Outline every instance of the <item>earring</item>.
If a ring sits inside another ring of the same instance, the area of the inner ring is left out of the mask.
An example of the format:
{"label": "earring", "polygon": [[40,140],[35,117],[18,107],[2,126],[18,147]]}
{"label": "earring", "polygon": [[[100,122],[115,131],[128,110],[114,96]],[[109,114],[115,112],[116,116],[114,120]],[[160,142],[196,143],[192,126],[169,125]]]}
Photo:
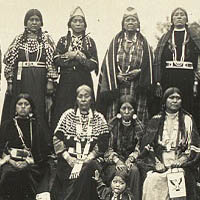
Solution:
{"label": "earring", "polygon": [[135,114],[134,113],[132,117],[134,121],[135,120],[137,119],[137,115]]}
{"label": "earring", "polygon": [[120,113],[118,113],[116,117],[119,119],[121,119],[121,117],[122,117]]}
{"label": "earring", "polygon": [[32,118],[33,117],[33,113],[29,113],[29,118]]}

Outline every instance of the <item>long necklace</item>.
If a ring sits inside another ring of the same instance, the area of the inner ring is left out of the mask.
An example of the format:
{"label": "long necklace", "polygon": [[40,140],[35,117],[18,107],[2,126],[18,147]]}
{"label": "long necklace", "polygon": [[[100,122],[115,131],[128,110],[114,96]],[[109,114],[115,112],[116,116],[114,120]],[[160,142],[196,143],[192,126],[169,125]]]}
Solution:
{"label": "long necklace", "polygon": [[[131,40],[129,40],[126,33],[125,34],[125,42],[130,42],[128,41],[132,42],[136,42],[137,38],[137,33],[135,33],[133,39]],[[130,65],[132,60],[132,55],[133,57],[132,53],[130,53],[129,58],[129,64],[125,72],[126,74],[128,73],[130,69]],[[119,56],[117,53],[117,66],[120,73],[122,74],[123,72],[119,64]],[[119,51],[121,50],[123,45],[122,46],[122,41],[123,41],[121,38],[119,45]],[[131,52],[134,47],[133,43],[131,47],[130,46],[129,52]],[[128,53],[125,49],[124,47],[123,49],[126,54]]]}
{"label": "long necklace", "polygon": [[[27,150],[30,150],[26,145],[23,138],[23,133],[21,129],[18,124],[17,119],[14,118],[14,122],[18,132],[19,137],[22,143],[23,148]],[[32,120],[30,120],[30,133],[31,147],[32,145]]]}
{"label": "long necklace", "polygon": [[175,30],[173,30],[172,35],[173,52],[173,62],[174,62],[176,66],[182,66],[185,59],[185,47],[186,43],[187,33],[186,29],[184,29],[184,40],[182,44],[182,53],[180,61],[177,61],[177,51],[175,41]]}
{"label": "long necklace", "polygon": [[[78,107],[76,114],[76,115],[78,118],[80,123],[76,123],[76,132],[77,136],[76,141],[76,148],[77,158],[80,160],[84,160],[87,156],[89,152],[90,146],[90,144],[92,140],[92,131],[91,120],[93,116],[92,110],[90,108],[88,118],[88,123],[86,125],[87,127],[84,131],[83,127],[83,123],[81,119],[81,115],[80,110]],[[84,148],[82,153],[81,141],[84,139],[85,140],[84,136],[86,136],[87,140]]]}
{"label": "long necklace", "polygon": [[[42,44],[39,44],[38,42],[37,47],[37,53],[36,57],[35,62],[39,62],[40,59],[42,54]],[[25,54],[27,62],[30,62],[29,55],[28,43],[26,43],[25,46]]]}

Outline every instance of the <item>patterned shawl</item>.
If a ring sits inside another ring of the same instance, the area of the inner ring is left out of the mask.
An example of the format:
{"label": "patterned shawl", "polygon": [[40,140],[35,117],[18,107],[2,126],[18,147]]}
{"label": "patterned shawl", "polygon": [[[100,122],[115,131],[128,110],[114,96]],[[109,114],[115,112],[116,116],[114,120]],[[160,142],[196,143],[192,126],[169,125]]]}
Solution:
{"label": "patterned shawl", "polygon": [[[111,42],[109,47],[107,51],[102,64],[97,93],[97,105],[102,103],[102,101],[106,103],[107,102],[111,102],[118,97],[119,92],[118,90],[119,88],[116,75],[117,63],[117,52],[119,45],[120,39],[125,36],[123,31],[120,31],[114,38]],[[141,33],[140,32],[138,37],[142,39],[144,42],[144,52],[141,65],[141,71],[139,81],[139,87],[143,90],[145,89],[153,83],[152,74],[152,59],[153,57],[151,49],[147,41]]]}

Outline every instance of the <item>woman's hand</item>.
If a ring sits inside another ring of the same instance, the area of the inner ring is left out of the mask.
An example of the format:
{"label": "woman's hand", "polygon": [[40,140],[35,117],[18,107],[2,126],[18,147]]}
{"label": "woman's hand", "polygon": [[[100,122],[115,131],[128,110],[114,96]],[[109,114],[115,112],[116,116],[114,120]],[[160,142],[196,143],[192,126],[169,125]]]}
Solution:
{"label": "woman's hand", "polygon": [[119,74],[118,73],[117,78],[120,84],[121,83],[128,83],[129,81],[127,76],[126,78],[126,76],[122,74]]}
{"label": "woman's hand", "polygon": [[29,164],[25,161],[15,161],[11,159],[8,161],[14,168],[21,169],[23,169],[27,167],[28,165]]}
{"label": "woman's hand", "polygon": [[162,87],[158,81],[155,88],[155,96],[161,98],[162,96],[163,91],[162,93]]}
{"label": "woman's hand", "polygon": [[193,87],[193,96],[196,97],[197,95],[198,82],[196,81],[195,80]]}
{"label": "woman's hand", "polygon": [[125,162],[126,165],[128,169],[132,169],[131,168],[133,165],[134,159],[133,161],[131,157],[131,160],[129,157]]}
{"label": "woman's hand", "polygon": [[1,159],[0,160],[0,167],[6,163],[10,160],[10,155],[6,155]]}
{"label": "woman's hand", "polygon": [[98,170],[95,170],[95,175],[96,176],[92,177],[95,181],[99,181],[100,177],[100,174]]}
{"label": "woman's hand", "polygon": [[77,159],[75,157],[69,156],[67,159],[68,164],[73,168],[76,163],[77,163]]}
{"label": "woman's hand", "polygon": [[43,192],[36,195],[36,200],[51,200],[50,195],[50,193],[48,192]]}
{"label": "woman's hand", "polygon": [[161,172],[161,173],[166,171],[166,168],[164,164],[160,162],[156,162],[156,164],[155,168],[157,172]]}
{"label": "woman's hand", "polygon": [[125,163],[120,160],[118,160],[116,164],[116,170],[117,170],[121,171],[126,169],[126,165],[124,164]]}
{"label": "woman's hand", "polygon": [[77,54],[77,51],[69,51],[61,55],[61,58],[66,59],[66,61],[71,60],[75,58]]}
{"label": "woman's hand", "polygon": [[49,81],[48,79],[47,84],[47,94],[51,95],[52,93],[53,95],[54,89],[54,85],[53,81]]}
{"label": "woman's hand", "polygon": [[12,95],[13,83],[11,82],[7,82],[7,87],[6,94],[8,95]]}
{"label": "woman's hand", "polygon": [[135,78],[140,74],[141,70],[142,69],[135,69],[133,70],[129,72],[128,72],[127,76],[128,80],[131,80]]}
{"label": "woman's hand", "polygon": [[84,64],[86,60],[86,55],[80,51],[77,51],[76,59],[82,64]]}

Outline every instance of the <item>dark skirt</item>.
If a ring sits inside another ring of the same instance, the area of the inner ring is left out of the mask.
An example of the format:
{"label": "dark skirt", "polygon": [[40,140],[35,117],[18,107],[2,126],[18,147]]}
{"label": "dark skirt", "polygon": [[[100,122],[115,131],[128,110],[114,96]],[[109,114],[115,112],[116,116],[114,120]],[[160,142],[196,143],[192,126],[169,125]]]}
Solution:
{"label": "dark skirt", "polygon": [[12,96],[6,95],[5,98],[3,108],[1,123],[6,120],[11,119],[12,119],[15,113],[15,101],[17,96],[21,93],[28,93],[31,97],[33,100],[37,117],[41,125],[41,127],[44,131],[45,137],[49,145],[52,145],[50,131],[46,117],[45,108],[46,110],[45,99],[46,95],[47,75],[46,68],[32,67],[28,68],[24,68],[23,67],[21,80],[16,80],[17,70],[15,70],[14,74],[13,87]]}
{"label": "dark skirt", "polygon": [[64,159],[60,158],[58,161],[57,169],[57,173],[54,184],[52,189],[52,193],[51,195],[53,200],[99,200],[96,188],[96,183],[94,179],[93,180],[95,170],[98,169],[98,165],[97,161],[93,160],[88,163],[83,165],[80,175],[77,179],[72,180],[68,180],[72,169]]}
{"label": "dark skirt", "polygon": [[[5,164],[2,168],[1,170],[0,185],[0,200],[14,200],[18,199],[29,200],[35,200],[36,194],[42,192],[44,188],[44,191],[48,191],[48,186],[44,186],[43,182],[40,186],[40,181],[43,176],[46,172],[45,173],[46,169],[41,169],[37,166],[32,167],[28,167],[24,169],[17,169],[13,167],[13,166],[9,164]],[[44,181],[48,181],[48,179]]]}
{"label": "dark skirt", "polygon": [[60,118],[64,111],[75,106],[76,98],[76,89],[80,86],[84,84],[88,85],[93,91],[93,83],[91,75],[89,71],[77,69],[78,70],[72,70],[66,71],[63,73],[61,73],[61,74],[58,86],[57,87],[55,98],[55,105],[53,110],[52,121],[52,128],[54,131]]}
{"label": "dark skirt", "polygon": [[182,93],[182,107],[187,111],[192,114],[193,114],[194,106],[193,92],[194,74],[193,70],[181,69],[165,69],[165,71],[164,71],[161,83],[163,89],[163,93],[167,88],[172,87],[176,87],[180,89]]}

